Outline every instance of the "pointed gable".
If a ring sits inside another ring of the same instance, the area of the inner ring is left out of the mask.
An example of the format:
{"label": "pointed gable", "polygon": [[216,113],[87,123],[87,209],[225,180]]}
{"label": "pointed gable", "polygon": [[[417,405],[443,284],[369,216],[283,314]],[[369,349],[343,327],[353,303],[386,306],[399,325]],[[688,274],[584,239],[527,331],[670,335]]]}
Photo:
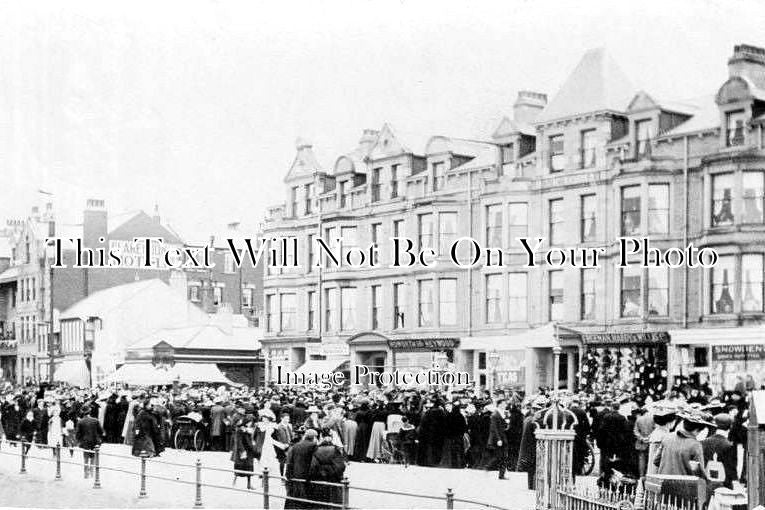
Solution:
{"label": "pointed gable", "polygon": [[497,127],[492,135],[493,139],[503,138],[512,135],[523,134],[531,136],[535,136],[535,129],[524,123],[515,121],[506,116],[501,121],[498,127]]}
{"label": "pointed gable", "polygon": [[593,112],[606,111],[624,111],[635,94],[635,88],[613,59],[601,48],[587,51],[574,70],[569,76],[554,98],[542,112],[537,122],[547,122]]}
{"label": "pointed gable", "polygon": [[643,91],[639,91],[628,105],[627,110],[629,112],[634,112],[654,109],[659,108],[658,104],[650,95]]}
{"label": "pointed gable", "polygon": [[164,226],[156,219],[151,217],[143,211],[139,211],[138,213],[108,233],[109,238],[115,240],[128,240],[132,241],[134,237],[157,237],[162,238],[165,243],[174,244],[182,244],[182,242],[176,233]]}
{"label": "pointed gable", "polygon": [[304,139],[298,138],[296,142],[296,147],[297,153],[284,180],[287,181],[296,178],[307,176],[322,172],[322,169],[313,151],[312,145]]}
{"label": "pointed gable", "polygon": [[386,123],[380,131],[375,142],[370,151],[369,158],[373,160],[404,154],[422,154],[428,139],[411,133],[404,135],[401,131],[395,130],[391,125]]}

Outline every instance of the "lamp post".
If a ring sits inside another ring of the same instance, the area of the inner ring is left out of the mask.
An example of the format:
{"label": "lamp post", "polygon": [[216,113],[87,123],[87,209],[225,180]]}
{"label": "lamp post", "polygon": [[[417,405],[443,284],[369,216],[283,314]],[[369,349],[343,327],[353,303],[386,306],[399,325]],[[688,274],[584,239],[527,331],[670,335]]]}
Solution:
{"label": "lamp post", "polygon": [[488,355],[489,366],[491,370],[491,384],[490,389],[492,393],[495,391],[496,386],[496,382],[497,368],[500,356],[496,349],[493,349]]}
{"label": "lamp post", "polygon": [[559,324],[555,323],[555,331],[553,351],[553,394],[557,395],[559,388],[560,357],[562,350],[560,343],[558,329],[558,325]]}

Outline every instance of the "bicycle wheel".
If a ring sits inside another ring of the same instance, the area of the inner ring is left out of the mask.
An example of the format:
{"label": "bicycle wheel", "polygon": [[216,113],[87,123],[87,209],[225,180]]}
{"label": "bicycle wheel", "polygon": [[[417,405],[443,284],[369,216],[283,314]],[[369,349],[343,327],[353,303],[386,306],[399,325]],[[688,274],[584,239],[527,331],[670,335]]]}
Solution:
{"label": "bicycle wheel", "polygon": [[194,449],[198,452],[203,450],[204,448],[204,438],[202,433],[200,430],[196,430],[194,434],[193,439],[193,445]]}
{"label": "bicycle wheel", "polygon": [[180,429],[175,432],[174,439],[173,443],[176,450],[182,450],[183,448],[184,438],[182,434]]}

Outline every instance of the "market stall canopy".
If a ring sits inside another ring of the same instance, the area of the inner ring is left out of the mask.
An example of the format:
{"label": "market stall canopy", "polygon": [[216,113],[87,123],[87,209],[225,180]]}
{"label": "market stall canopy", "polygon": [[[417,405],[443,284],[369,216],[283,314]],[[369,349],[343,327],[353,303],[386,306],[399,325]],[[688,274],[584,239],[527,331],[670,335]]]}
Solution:
{"label": "market stall canopy", "polygon": [[460,348],[467,350],[477,350],[488,351],[495,350],[500,351],[515,350],[529,348],[553,348],[556,344],[556,334],[559,340],[565,338],[579,338],[580,334],[573,330],[550,323],[544,326],[530,329],[521,333],[499,336],[489,336],[463,337],[460,342]]}
{"label": "market stall canopy", "polygon": [[104,379],[104,383],[125,383],[131,385],[146,386],[169,385],[176,381],[182,384],[190,385],[196,383],[216,383],[234,385],[232,381],[225,376],[214,363],[177,363],[171,367],[159,367],[146,363],[125,364]]}
{"label": "market stall canopy", "polygon": [[710,345],[751,344],[752,345],[765,343],[765,326],[756,326],[752,327],[724,328],[705,328],[672,330],[668,331],[670,338],[670,344],[675,345],[709,344]]}
{"label": "market stall canopy", "polygon": [[308,360],[293,373],[297,374],[324,373],[329,373],[334,371],[348,361],[344,359],[326,359],[324,360]]}
{"label": "market stall canopy", "polygon": [[83,359],[79,359],[77,360],[65,360],[55,369],[53,378],[55,382],[62,382],[67,383],[73,386],[82,388],[90,386],[90,378],[88,369]]}

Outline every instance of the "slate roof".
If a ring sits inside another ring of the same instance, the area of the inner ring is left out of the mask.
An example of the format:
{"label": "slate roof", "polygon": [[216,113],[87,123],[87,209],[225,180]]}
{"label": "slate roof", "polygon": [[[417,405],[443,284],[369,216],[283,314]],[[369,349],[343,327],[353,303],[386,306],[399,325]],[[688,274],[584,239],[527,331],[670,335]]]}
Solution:
{"label": "slate roof", "polygon": [[159,237],[163,239],[165,243],[174,244],[182,244],[182,242],[177,234],[173,231],[155,220],[143,211],[139,212],[113,230],[109,232],[109,237],[113,239],[131,239],[136,236],[145,237]]}
{"label": "slate roof", "polygon": [[684,100],[683,103],[694,107],[695,112],[691,118],[672,129],[659,135],[662,137],[683,135],[716,128],[720,126],[720,111],[715,99],[715,95],[705,95],[705,96]]}
{"label": "slate roof", "polygon": [[613,59],[607,54],[603,48],[598,48],[587,51],[553,99],[540,114],[535,123],[541,123],[599,111],[624,111],[636,93],[636,89]]}
{"label": "slate roof", "polygon": [[261,346],[259,340],[262,336],[262,329],[250,327],[232,327],[232,334],[228,334],[221,328],[212,324],[207,325],[172,328],[166,328],[156,331],[132,345],[129,350],[151,349],[160,342],[165,342],[174,348],[193,349],[253,350],[258,350]]}

